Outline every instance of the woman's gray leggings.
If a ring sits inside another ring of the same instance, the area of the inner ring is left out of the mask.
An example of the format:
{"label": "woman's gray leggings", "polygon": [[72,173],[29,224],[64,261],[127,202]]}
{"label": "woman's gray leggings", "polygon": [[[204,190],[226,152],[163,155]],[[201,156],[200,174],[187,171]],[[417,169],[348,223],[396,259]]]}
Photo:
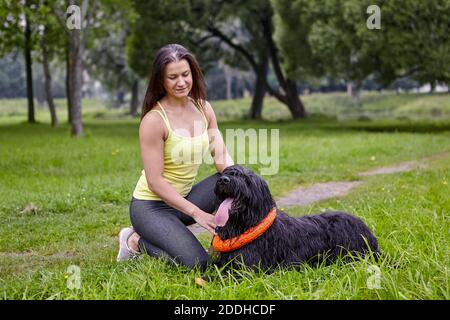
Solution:
{"label": "woman's gray leggings", "polygon": [[[151,256],[169,258],[169,260],[186,266],[190,268],[199,267],[203,270],[211,261],[210,257],[197,239],[187,227],[189,225],[195,223],[193,218],[171,207],[162,201],[150,200],[138,200],[133,197],[130,206],[130,217],[132,225],[135,230],[140,236],[139,244],[141,251],[146,252]],[[185,198],[197,206],[204,211],[212,214],[215,209],[215,199],[214,188],[217,180],[221,175],[217,173],[199,182],[193,186],[190,192]]]}

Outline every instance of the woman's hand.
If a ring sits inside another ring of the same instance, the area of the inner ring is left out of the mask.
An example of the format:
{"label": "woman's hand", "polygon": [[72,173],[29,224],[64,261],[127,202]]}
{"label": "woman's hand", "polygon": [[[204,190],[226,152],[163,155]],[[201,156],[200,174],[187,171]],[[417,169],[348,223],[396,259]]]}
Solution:
{"label": "woman's hand", "polygon": [[205,212],[200,209],[194,213],[193,218],[197,223],[203,227],[212,234],[215,234],[215,231],[216,225],[214,221],[214,215]]}

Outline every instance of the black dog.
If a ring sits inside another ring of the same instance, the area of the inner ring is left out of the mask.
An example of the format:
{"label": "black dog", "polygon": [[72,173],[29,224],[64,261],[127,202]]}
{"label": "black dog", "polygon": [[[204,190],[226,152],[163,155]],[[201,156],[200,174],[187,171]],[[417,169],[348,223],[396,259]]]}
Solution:
{"label": "black dog", "polygon": [[[342,212],[328,212],[320,214],[300,217],[291,217],[276,208],[271,215],[267,215],[276,206],[266,182],[252,171],[237,165],[226,168],[217,183],[214,190],[220,205],[216,213],[217,233],[213,240],[213,247],[218,254],[215,263],[219,266],[224,266],[236,268],[242,264],[253,269],[271,270],[279,266],[284,267],[292,267],[299,266],[303,263],[315,264],[322,263],[328,264],[334,261],[339,257],[362,256],[371,251],[376,256],[379,252],[377,240],[371,231],[358,217]],[[254,228],[264,232],[255,238]]]}

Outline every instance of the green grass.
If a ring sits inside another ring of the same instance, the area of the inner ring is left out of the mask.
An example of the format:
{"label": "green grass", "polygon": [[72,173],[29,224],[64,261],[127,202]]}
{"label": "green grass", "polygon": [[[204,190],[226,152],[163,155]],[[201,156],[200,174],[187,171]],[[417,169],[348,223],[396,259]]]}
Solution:
{"label": "green grass", "polygon": [[[123,110],[105,110],[97,101],[87,101],[85,111],[85,136],[81,139],[70,138],[67,123],[55,128],[49,128],[47,110],[37,110],[39,124],[24,124],[23,106],[17,108],[17,114],[11,114],[15,104],[0,102],[0,292],[3,299],[449,299],[449,264],[450,160],[446,152],[450,151],[450,120],[432,120],[397,119],[364,121],[337,121],[332,118],[316,115],[305,121],[250,121],[236,120],[231,112],[219,125],[222,131],[233,128],[280,129],[280,169],[277,175],[265,177],[274,196],[278,197],[298,186],[316,182],[360,179],[357,174],[370,169],[440,154],[429,161],[427,168],[411,172],[363,178],[364,184],[344,198],[331,200],[288,210],[293,215],[316,213],[326,209],[337,209],[352,212],[360,217],[375,231],[384,254],[381,260],[375,264],[370,258],[346,264],[339,262],[331,266],[315,268],[306,267],[299,271],[281,270],[269,275],[242,271],[239,278],[227,277],[212,267],[206,272],[217,277],[203,287],[196,286],[194,281],[201,273],[171,266],[147,256],[129,263],[117,264],[115,258],[117,251],[116,236],[121,227],[129,225],[128,207],[132,192],[142,168],[137,139],[138,119],[122,118]],[[71,290],[67,286],[69,264],[81,267],[81,290]],[[245,113],[246,100],[212,104],[220,113],[228,110],[227,104],[234,106],[240,115]],[[368,281],[375,275],[373,265],[379,269],[380,289],[368,289]],[[213,167],[201,166],[199,180],[214,172]],[[404,99],[412,106],[421,104],[408,97],[386,96],[386,99]],[[339,100],[337,95],[323,97],[318,95],[314,105],[324,104],[323,99]],[[31,202],[38,208],[35,212],[23,212],[24,207]],[[269,111],[278,107],[269,99],[265,107]],[[203,234],[200,239],[205,246],[209,245],[209,236]],[[59,101],[59,115],[63,121],[63,102]],[[378,102],[381,109],[387,102],[381,98]],[[257,171],[261,166],[257,164],[250,166]]]}

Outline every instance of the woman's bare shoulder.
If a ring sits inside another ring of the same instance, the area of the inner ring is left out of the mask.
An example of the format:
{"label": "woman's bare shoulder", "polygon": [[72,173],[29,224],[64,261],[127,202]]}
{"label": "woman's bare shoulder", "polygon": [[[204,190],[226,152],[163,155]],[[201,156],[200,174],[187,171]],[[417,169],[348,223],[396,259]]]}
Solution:
{"label": "woman's bare shoulder", "polygon": [[210,127],[213,126],[213,127],[217,126],[217,121],[215,112],[213,108],[209,102],[205,100],[204,101],[204,112]]}
{"label": "woman's bare shoulder", "polygon": [[[165,127],[162,119],[160,115],[156,112],[147,112],[142,119],[139,128],[140,135],[144,138],[145,137],[159,137],[164,138],[165,134]],[[157,110],[156,108],[152,110]]]}
{"label": "woman's bare shoulder", "polygon": [[210,103],[206,100],[200,100],[200,102],[205,113],[206,118],[207,116],[208,121],[213,118],[215,118],[215,114],[213,109]]}

